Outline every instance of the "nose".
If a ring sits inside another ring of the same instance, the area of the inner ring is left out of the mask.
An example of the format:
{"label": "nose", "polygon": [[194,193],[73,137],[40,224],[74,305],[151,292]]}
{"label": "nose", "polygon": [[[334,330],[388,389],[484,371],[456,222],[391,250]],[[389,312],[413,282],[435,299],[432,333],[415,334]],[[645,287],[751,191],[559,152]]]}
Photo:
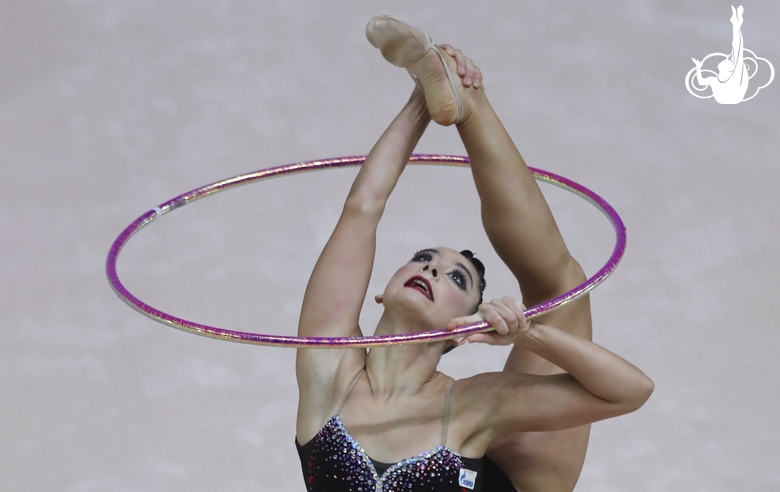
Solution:
{"label": "nose", "polygon": [[438,274],[438,270],[436,266],[437,265],[433,265],[430,263],[426,263],[423,268],[424,269],[421,270],[426,271],[430,270],[433,278],[436,279]]}

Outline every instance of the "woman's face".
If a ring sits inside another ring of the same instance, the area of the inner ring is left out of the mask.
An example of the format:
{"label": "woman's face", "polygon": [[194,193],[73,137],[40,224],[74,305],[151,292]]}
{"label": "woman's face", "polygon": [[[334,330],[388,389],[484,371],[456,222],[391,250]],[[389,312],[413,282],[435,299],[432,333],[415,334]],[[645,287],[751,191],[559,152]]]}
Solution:
{"label": "woman's face", "polygon": [[480,279],[476,270],[469,260],[459,253],[448,248],[432,248],[419,251],[413,256],[412,260],[397,271],[388,283],[383,296],[383,303],[387,309],[399,309],[417,314],[432,329],[442,329],[450,319],[470,314],[480,297],[479,288]]}

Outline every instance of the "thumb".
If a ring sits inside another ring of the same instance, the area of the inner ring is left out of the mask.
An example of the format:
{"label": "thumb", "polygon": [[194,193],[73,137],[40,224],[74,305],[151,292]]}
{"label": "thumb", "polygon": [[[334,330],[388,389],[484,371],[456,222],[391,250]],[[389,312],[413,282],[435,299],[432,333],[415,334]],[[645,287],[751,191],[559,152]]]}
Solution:
{"label": "thumb", "polygon": [[455,318],[451,319],[448,323],[446,327],[447,330],[452,330],[460,326],[461,326],[473,323],[482,319],[480,316],[475,314],[470,316]]}

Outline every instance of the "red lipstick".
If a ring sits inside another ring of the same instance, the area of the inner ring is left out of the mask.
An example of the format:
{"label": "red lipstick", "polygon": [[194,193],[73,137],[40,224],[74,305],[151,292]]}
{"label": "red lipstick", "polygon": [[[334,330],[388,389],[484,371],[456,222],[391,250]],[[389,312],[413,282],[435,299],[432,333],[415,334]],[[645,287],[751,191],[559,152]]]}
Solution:
{"label": "red lipstick", "polygon": [[433,293],[430,282],[425,278],[419,275],[413,277],[407,281],[404,285],[404,287],[412,288],[417,290],[428,298],[432,303],[434,300]]}

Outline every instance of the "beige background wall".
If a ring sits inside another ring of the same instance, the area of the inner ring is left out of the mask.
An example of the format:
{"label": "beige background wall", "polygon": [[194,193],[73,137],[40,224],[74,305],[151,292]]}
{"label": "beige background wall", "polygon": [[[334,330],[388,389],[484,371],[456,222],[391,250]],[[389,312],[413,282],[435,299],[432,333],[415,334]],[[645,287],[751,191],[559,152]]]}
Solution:
{"label": "beige background wall", "polygon": [[[104,255],[119,232],[141,213],[187,190],[242,172],[303,160],[366,153],[413,86],[404,72],[388,65],[366,41],[362,29],[372,14],[391,13],[429,30],[435,40],[462,47],[484,71],[488,94],[529,164],[575,179],[606,197],[622,215],[629,229],[629,249],[619,269],[593,296],[596,340],[638,364],[656,381],[656,393],[638,413],[594,425],[590,450],[578,491],[771,491],[780,488],[780,405],[778,212],[780,80],[752,100],[732,107],[692,98],[682,83],[695,58],[730,50],[729,2],[527,2],[77,1],[0,2],[0,491],[185,491],[304,490],[293,442],[296,401],[291,350],[236,345],[183,334],[143,318],[116,299],[103,276]],[[119,273],[137,296],[176,315],[229,328],[293,334],[307,275],[333,226],[354,170],[316,173],[254,185],[201,201],[164,218],[134,238],[121,257]],[[416,248],[441,244],[474,249],[488,264],[488,297],[518,293],[484,237],[468,171],[448,168],[414,169],[405,175],[383,221],[372,296]],[[612,230],[598,211],[558,190],[546,190],[572,250],[592,274],[608,257]],[[780,3],[745,1],[745,46],[780,67]],[[499,368],[506,351],[468,347],[447,356],[442,369],[458,377]],[[432,128],[420,144],[420,152],[463,154],[454,129]],[[379,312],[370,305],[363,321],[368,328]]]}

